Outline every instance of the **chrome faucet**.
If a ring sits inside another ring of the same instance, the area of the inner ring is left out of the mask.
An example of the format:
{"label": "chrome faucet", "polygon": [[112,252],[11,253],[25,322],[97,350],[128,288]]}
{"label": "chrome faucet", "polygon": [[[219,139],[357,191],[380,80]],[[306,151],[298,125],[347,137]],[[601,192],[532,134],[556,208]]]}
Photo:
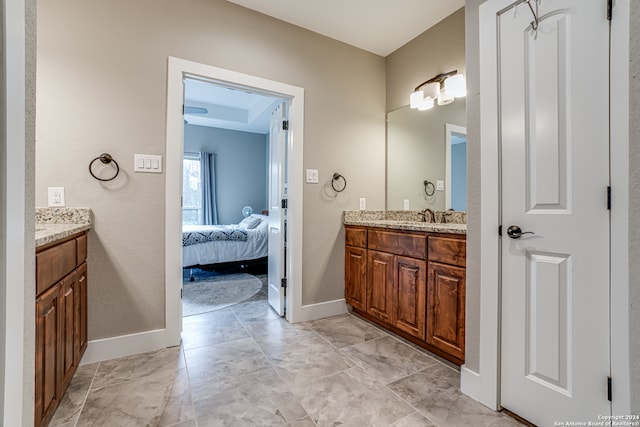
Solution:
{"label": "chrome faucet", "polygon": [[[434,212],[430,209],[428,208],[426,208],[417,214],[422,217],[422,222],[435,222],[435,216]],[[427,221],[427,213],[428,213],[430,217],[430,221]]]}

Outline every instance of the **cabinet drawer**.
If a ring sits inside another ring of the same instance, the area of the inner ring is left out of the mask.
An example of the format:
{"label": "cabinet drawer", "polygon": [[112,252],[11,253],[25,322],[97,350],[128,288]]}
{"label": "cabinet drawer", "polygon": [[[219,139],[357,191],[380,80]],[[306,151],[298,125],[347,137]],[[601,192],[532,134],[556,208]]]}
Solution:
{"label": "cabinet drawer", "polygon": [[368,237],[368,248],[379,251],[420,259],[426,259],[426,235],[410,234],[384,231],[374,230],[370,230]]}
{"label": "cabinet drawer", "polygon": [[74,239],[69,241],[45,250],[36,254],[36,294],[40,294],[76,268],[76,240]]}
{"label": "cabinet drawer", "polygon": [[347,227],[345,231],[345,244],[351,246],[365,248],[367,244],[367,229],[355,228]]}
{"label": "cabinet drawer", "polygon": [[87,257],[87,236],[88,235],[84,234],[76,238],[77,249],[76,254],[77,252],[77,257],[76,261],[78,265],[85,261]]}
{"label": "cabinet drawer", "polygon": [[428,259],[431,261],[435,261],[447,264],[465,267],[466,265],[466,240],[457,238],[441,237],[430,236],[428,239]]}

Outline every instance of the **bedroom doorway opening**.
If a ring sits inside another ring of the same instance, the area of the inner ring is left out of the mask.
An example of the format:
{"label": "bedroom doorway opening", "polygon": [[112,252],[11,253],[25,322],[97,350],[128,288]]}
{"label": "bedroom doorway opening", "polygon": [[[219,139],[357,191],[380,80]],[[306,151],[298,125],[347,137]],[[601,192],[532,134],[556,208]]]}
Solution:
{"label": "bedroom doorway opening", "polygon": [[[207,99],[190,99],[187,94],[189,84],[201,85],[198,93],[203,94],[203,85],[215,86],[217,90],[261,97],[264,102],[257,110],[269,115],[277,110],[279,104],[286,120],[280,120],[280,125],[285,132],[281,149],[282,156],[277,163],[267,159],[273,155],[268,145],[263,145],[264,160],[259,168],[250,168],[247,155],[244,164],[234,166],[243,176],[235,179],[249,181],[251,190],[263,195],[249,202],[248,191],[239,191],[236,184],[223,187],[217,174],[214,183],[217,197],[214,201],[218,224],[235,224],[261,217],[267,218],[269,234],[274,232],[274,218],[279,216],[281,243],[276,249],[280,256],[275,256],[281,269],[278,280],[271,280],[279,292],[282,308],[286,307],[286,320],[296,322],[301,309],[302,183],[287,177],[302,176],[304,90],[298,87],[181,59],[168,57],[166,157],[166,203],[165,207],[166,259],[165,273],[166,279],[166,346],[180,344],[182,325],[182,289],[183,265],[209,265],[184,249],[185,259],[183,263],[183,245],[182,217],[203,217],[209,206],[192,206],[183,199],[183,170],[186,153],[199,153],[202,147],[190,148],[186,132],[203,132],[203,120],[220,120],[220,115],[228,122],[249,122],[248,117],[256,114],[239,107],[222,108],[218,98],[207,103]],[[241,207],[220,203],[222,197],[219,191],[229,190],[242,200]],[[210,161],[217,173],[230,164],[225,160],[213,155]],[[262,180],[248,177],[256,169],[265,170]],[[225,128],[225,133],[236,132],[252,134],[261,132]],[[277,185],[268,181],[277,175],[282,181]],[[247,224],[245,233],[248,240],[252,227]],[[280,215],[273,215],[274,199]],[[280,188],[280,193],[273,197],[273,187]],[[220,137],[210,135],[207,139],[216,141]],[[228,238],[232,240],[238,237],[236,233]],[[226,216],[229,211],[236,219]],[[272,251],[267,248],[269,258]],[[273,133],[271,127],[266,132]],[[288,291],[284,295],[284,285]]]}
{"label": "bedroom doorway opening", "polygon": [[256,302],[266,298],[279,315],[284,315],[285,308],[281,280],[286,277],[282,268],[286,243],[281,205],[286,184],[286,131],[282,125],[287,119],[287,102],[280,97],[260,94],[244,88],[230,87],[224,84],[189,77],[184,79],[184,144],[182,188],[183,276],[182,315],[187,317],[222,309],[251,300]]}

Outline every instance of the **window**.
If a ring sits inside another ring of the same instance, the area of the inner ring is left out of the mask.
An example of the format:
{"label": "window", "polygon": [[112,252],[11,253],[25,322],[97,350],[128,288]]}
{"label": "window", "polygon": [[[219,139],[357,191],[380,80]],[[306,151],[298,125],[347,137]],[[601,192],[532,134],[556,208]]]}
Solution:
{"label": "window", "polygon": [[185,153],[183,160],[183,188],[182,192],[183,198],[183,205],[182,210],[183,216],[182,220],[183,224],[202,224],[202,194],[200,164],[200,157],[198,153]]}

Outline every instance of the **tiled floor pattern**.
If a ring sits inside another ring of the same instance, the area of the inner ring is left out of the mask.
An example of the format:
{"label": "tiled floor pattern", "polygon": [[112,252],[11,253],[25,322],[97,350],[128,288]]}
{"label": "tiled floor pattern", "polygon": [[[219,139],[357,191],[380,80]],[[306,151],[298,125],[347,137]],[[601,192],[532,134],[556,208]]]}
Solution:
{"label": "tiled floor pattern", "polygon": [[345,315],[299,324],[290,324],[276,315],[268,306],[265,292],[261,291],[251,299],[226,309],[184,318],[183,345],[160,351],[82,366],[78,370],[53,419],[50,426],[177,426],[299,426],[486,426],[499,427],[518,426],[518,422],[505,415],[493,412],[459,392],[459,373],[449,366],[378,328],[352,315]]}

